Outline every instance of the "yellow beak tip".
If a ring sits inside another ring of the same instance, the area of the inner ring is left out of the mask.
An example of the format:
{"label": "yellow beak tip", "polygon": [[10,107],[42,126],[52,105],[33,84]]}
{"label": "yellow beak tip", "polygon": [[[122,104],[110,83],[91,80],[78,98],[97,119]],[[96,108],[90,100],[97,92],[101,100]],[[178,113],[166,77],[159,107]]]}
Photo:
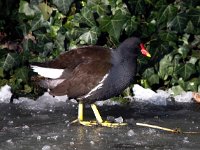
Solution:
{"label": "yellow beak tip", "polygon": [[151,53],[150,55],[148,52],[147,57],[151,57]]}

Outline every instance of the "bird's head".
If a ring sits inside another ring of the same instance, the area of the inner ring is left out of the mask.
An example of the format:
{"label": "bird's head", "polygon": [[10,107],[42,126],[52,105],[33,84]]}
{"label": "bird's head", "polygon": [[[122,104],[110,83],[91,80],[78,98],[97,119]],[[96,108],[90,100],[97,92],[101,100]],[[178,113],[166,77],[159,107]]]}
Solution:
{"label": "bird's head", "polygon": [[141,43],[141,40],[139,38],[135,37],[131,37],[125,40],[125,41],[121,43],[118,49],[119,49],[120,52],[121,50],[121,54],[128,55],[132,54],[137,56],[140,53],[147,57],[151,57],[151,56],[147,49],[145,48],[143,43]]}

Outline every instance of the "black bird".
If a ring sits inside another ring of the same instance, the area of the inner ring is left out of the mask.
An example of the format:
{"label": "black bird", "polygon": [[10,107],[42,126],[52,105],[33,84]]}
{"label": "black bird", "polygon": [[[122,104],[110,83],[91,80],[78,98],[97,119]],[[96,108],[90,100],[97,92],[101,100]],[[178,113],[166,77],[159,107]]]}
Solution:
{"label": "black bird", "polygon": [[[46,62],[42,63],[33,63],[31,66],[34,72],[37,72],[40,76],[44,77],[38,82],[40,86],[45,88],[50,89],[50,94],[55,96],[68,95],[69,98],[74,98],[79,101],[78,116],[77,121],[81,124],[88,126],[100,124],[101,125],[110,127],[120,125],[117,123],[111,123],[103,121],[95,104],[94,103],[95,101],[104,100],[108,99],[119,94],[133,82],[136,74],[137,68],[137,57],[140,52],[144,55],[150,57],[150,55],[141,42],[139,38],[132,37],[127,39],[119,45],[119,47],[115,49],[111,49],[99,46],[87,46],[79,48],[74,49],[62,54],[57,58],[51,61]],[[83,121],[83,103],[89,103],[95,115],[97,121]]]}

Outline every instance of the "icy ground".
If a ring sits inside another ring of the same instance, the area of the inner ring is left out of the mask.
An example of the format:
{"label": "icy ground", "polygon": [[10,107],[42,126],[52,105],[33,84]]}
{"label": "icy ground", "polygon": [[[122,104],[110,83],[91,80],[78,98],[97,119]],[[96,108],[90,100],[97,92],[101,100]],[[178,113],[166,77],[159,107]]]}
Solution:
{"label": "icy ground", "polygon": [[[71,124],[69,123],[77,118],[77,102],[74,100],[68,100],[67,96],[59,97],[53,97],[47,93],[43,95],[35,100],[25,97],[21,97],[18,99],[14,99],[13,104],[9,104],[12,93],[8,84],[0,89],[0,150],[62,150],[79,149],[83,150],[98,149],[164,149],[200,149],[200,134],[174,134],[154,129],[136,126],[137,122],[157,125],[170,128],[180,128],[185,131],[200,131],[199,108],[198,104],[194,103],[191,92],[187,92],[177,96],[173,96],[169,91],[157,91],[155,92],[149,89],[145,89],[138,85],[133,86],[134,97],[128,97],[130,101],[129,105],[123,105],[117,102],[108,100],[97,102],[98,106],[103,118],[111,121],[120,122],[127,122],[128,126],[117,128],[93,127],[86,127],[75,124]],[[86,119],[93,120],[94,118],[93,114],[90,108],[87,106],[85,110]]]}

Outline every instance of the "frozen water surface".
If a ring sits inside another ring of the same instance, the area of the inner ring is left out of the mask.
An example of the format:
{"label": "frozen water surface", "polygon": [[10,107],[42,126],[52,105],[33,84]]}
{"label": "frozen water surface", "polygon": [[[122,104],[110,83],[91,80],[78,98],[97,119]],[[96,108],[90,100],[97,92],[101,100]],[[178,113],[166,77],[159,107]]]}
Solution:
{"label": "frozen water surface", "polygon": [[[118,122],[128,122],[127,126],[116,128],[109,128],[96,126],[94,127],[86,127],[75,124],[70,124],[77,116],[77,102],[74,100],[67,100],[67,97],[58,97],[54,98],[46,93],[35,101],[28,98],[23,98],[15,99],[13,104],[8,104],[8,98],[1,98],[0,109],[0,150],[74,150],[117,149],[142,149],[158,149],[156,150],[164,149],[168,150],[181,149],[185,150],[196,149],[200,149],[200,134],[174,134],[159,130],[145,127],[136,126],[136,122],[145,123],[171,128],[180,128],[184,131],[200,131],[199,109],[200,107],[192,101],[190,94],[186,93],[183,94],[177,98],[171,98],[171,95],[163,91],[151,92],[147,91],[147,96],[150,99],[145,99],[145,90],[140,87],[143,97],[137,93],[129,105],[124,106],[109,100],[102,102],[98,102],[99,109],[103,117]],[[85,113],[86,119],[94,119],[92,111],[89,107],[86,107]],[[9,87],[6,91],[9,92]],[[0,98],[2,93],[0,91]]]}

